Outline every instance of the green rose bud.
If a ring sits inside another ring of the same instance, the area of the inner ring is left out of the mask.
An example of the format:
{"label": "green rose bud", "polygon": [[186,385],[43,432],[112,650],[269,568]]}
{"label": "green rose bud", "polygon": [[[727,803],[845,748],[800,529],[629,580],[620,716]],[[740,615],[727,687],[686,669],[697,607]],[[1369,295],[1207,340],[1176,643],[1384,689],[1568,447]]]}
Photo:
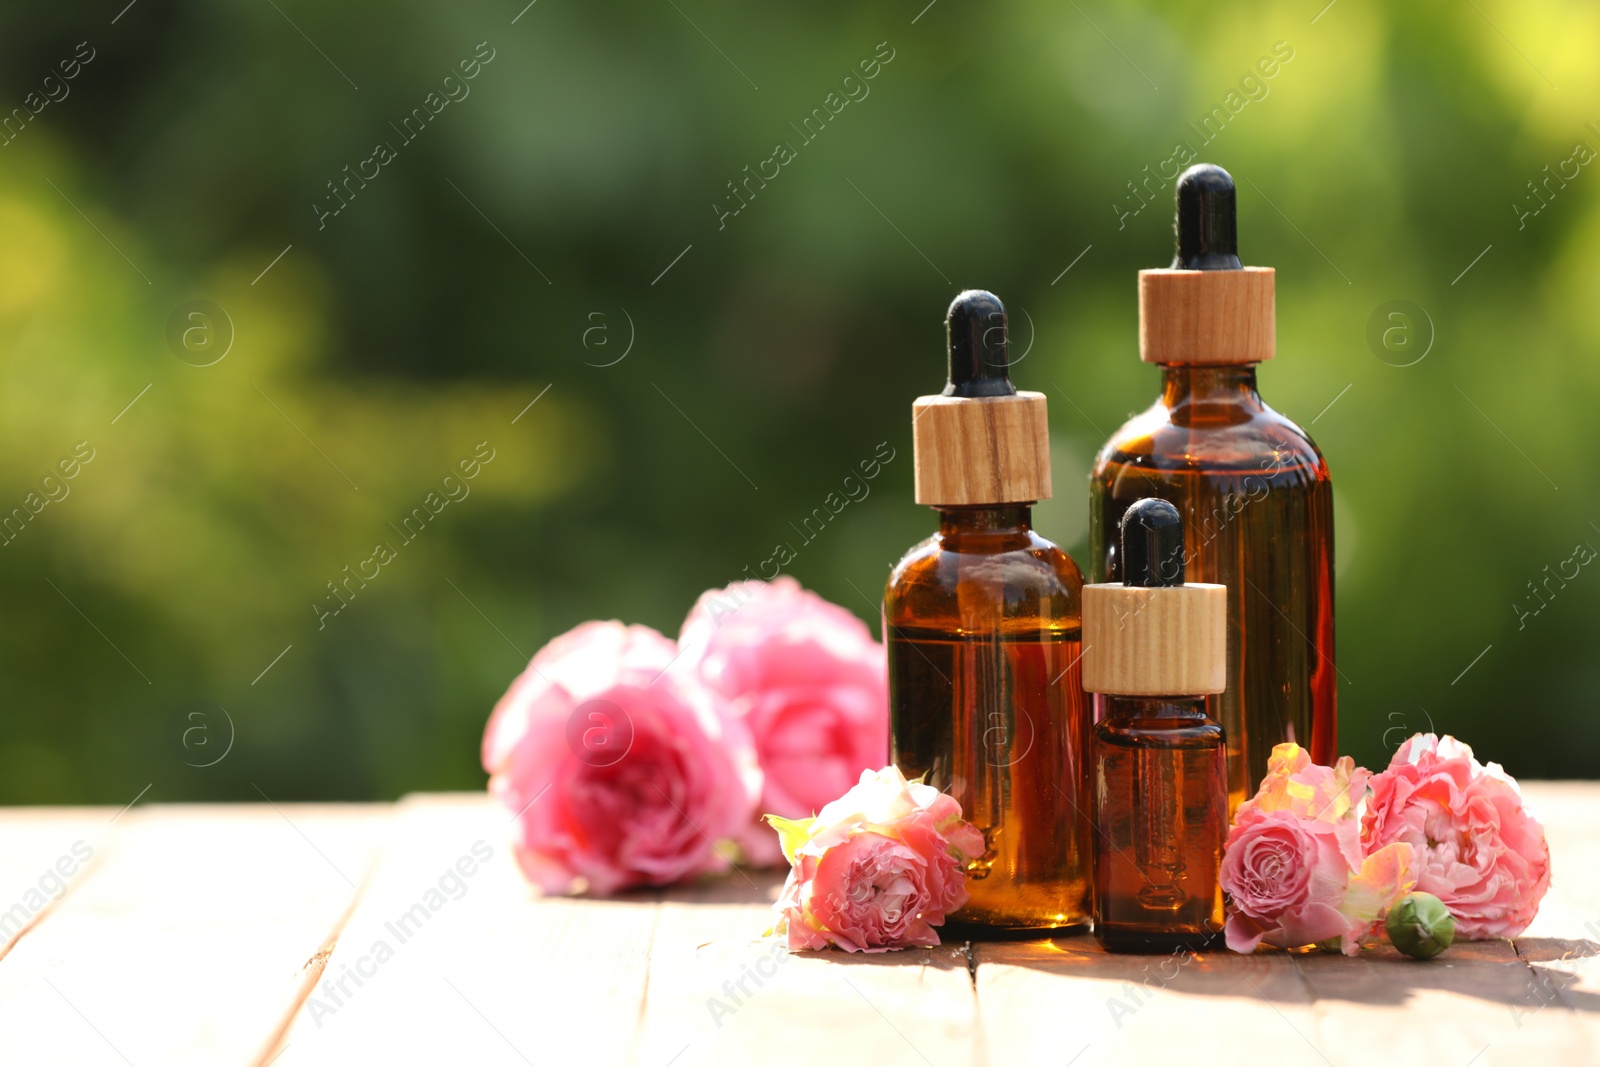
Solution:
{"label": "green rose bud", "polygon": [[1401,952],[1418,959],[1429,959],[1443,952],[1453,942],[1456,924],[1445,905],[1436,896],[1421,892],[1412,892],[1405,897],[1389,911],[1386,927],[1390,942]]}

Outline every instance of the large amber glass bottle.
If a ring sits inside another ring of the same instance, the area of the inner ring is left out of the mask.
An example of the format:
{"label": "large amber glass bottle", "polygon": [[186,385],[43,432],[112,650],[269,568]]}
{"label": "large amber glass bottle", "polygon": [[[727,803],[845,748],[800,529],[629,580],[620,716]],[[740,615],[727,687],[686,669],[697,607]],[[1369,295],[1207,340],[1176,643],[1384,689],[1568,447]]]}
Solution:
{"label": "large amber glass bottle", "polygon": [[1318,763],[1332,763],[1337,746],[1334,638],[1332,487],[1326,463],[1306,431],[1264,404],[1257,388],[1256,364],[1274,356],[1273,274],[1270,268],[1241,268],[1237,254],[1234,186],[1225,170],[1202,164],[1185,172],[1178,186],[1178,254],[1172,269],[1140,272],[1141,358],[1162,365],[1162,393],[1156,404],[1124,425],[1101,450],[1091,476],[1091,571],[1096,581],[1121,581],[1116,532],[1125,509],[1144,496],[1161,497],[1175,505],[1185,520],[1185,562],[1190,580],[1228,586],[1227,691],[1208,700],[1208,715],[1227,735],[1230,812],[1257,789],[1273,745],[1290,740],[1306,747]]}
{"label": "large amber glass bottle", "polygon": [[986,852],[969,870],[969,900],[952,921],[992,932],[1059,932],[1084,927],[1090,916],[1089,804],[1083,762],[1089,718],[1080,675],[1082,573],[1068,555],[1031,529],[1031,503],[1050,496],[1045,400],[1039,393],[1018,393],[1008,380],[1003,306],[989,293],[969,291],[958,297],[949,314],[950,384],[942,395],[921,398],[914,407],[917,501],[937,508],[939,531],[909,551],[889,576],[883,607],[890,680],[891,758],[903,772],[950,792],[985,836]]}

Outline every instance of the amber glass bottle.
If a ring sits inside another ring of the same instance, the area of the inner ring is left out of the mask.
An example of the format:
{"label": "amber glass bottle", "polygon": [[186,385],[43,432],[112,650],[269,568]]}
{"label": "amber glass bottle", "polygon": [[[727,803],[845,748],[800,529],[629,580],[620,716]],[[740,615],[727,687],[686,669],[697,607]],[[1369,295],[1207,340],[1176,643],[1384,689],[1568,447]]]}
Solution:
{"label": "amber glass bottle", "polygon": [[1158,402],[1117,431],[1099,454],[1091,478],[1091,571],[1096,582],[1122,579],[1116,536],[1120,518],[1133,501],[1152,495],[1171,501],[1184,517],[1187,573],[1194,581],[1224,584],[1228,591],[1227,689],[1207,702],[1208,715],[1227,736],[1230,811],[1256,790],[1273,746],[1289,740],[1304,745],[1318,763],[1332,763],[1336,754],[1332,490],[1327,465],[1306,431],[1265,405],[1256,387],[1256,364],[1274,356],[1273,273],[1270,268],[1242,268],[1237,255],[1234,184],[1224,170],[1203,164],[1186,171],[1178,185],[1178,254],[1172,269],[1140,272],[1141,356],[1163,367],[1163,387]]}
{"label": "amber glass bottle", "polygon": [[1095,936],[1109,951],[1160,952],[1213,947],[1222,928],[1224,906],[1217,874],[1228,823],[1224,731],[1206,715],[1204,694],[1220,691],[1225,683],[1226,589],[1220,585],[1185,583],[1183,522],[1175,508],[1164,500],[1145,498],[1126,511],[1122,524],[1123,583],[1086,586],[1084,596],[1085,688],[1097,696],[1091,760],[1095,829]]}
{"label": "amber glass bottle", "polygon": [[1080,679],[1082,573],[1068,555],[1031,529],[1031,503],[1050,496],[1045,398],[1039,393],[1018,393],[1008,379],[1004,309],[993,295],[969,290],[953,302],[948,318],[950,382],[943,394],[916,401],[913,425],[917,500],[938,510],[939,532],[910,550],[889,576],[882,608],[889,666],[892,760],[903,772],[951,793],[985,837],[986,853],[969,869],[969,900],[952,921],[992,933],[1059,932],[1087,926],[1090,910],[1088,797],[1082,763],[1089,717]]}

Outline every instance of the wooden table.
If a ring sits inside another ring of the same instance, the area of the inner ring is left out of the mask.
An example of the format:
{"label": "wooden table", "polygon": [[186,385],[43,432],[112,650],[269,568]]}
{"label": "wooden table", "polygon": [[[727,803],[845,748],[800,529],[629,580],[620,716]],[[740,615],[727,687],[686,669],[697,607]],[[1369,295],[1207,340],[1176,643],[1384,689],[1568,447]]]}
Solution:
{"label": "wooden table", "polygon": [[1381,947],[1355,958],[1262,951],[1248,958],[1214,953],[1189,960],[1107,956],[1087,937],[1028,943],[959,944],[869,957],[828,952],[789,956],[760,939],[779,880],[772,873],[737,873],[697,886],[607,900],[535,898],[517,872],[506,845],[506,816],[480,796],[414,796],[394,805],[141,806],[117,809],[7,809],[0,821],[0,959],[0,1063],[7,1067],[308,1064],[761,1065],[931,1067],[1142,1063],[1542,1065],[1600,1063],[1600,784],[1530,783],[1525,792],[1550,834],[1556,880],[1535,927],[1519,940],[1458,945],[1433,963],[1410,962]]}

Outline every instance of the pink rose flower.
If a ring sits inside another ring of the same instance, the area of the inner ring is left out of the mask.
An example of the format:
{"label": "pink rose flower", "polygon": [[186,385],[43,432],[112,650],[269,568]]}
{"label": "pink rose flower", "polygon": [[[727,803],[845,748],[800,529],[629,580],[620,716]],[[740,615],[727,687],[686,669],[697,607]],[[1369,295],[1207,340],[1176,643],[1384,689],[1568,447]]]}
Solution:
{"label": "pink rose flower", "polygon": [[789,950],[820,949],[832,944],[849,951],[881,952],[891,948],[939,945],[936,926],[966,902],[965,867],[985,851],[982,833],[962,819],[958,802],[928,785],[908,782],[894,766],[862,773],[858,784],[810,819],[796,820],[770,816],[792,868],[775,908],[779,917],[774,932],[786,934]]}
{"label": "pink rose flower", "polygon": [[1520,935],[1530,924],[1549,885],[1550,856],[1542,825],[1525,810],[1518,784],[1496,764],[1480,765],[1468,746],[1447,735],[1417,734],[1401,745],[1387,769],[1373,778],[1374,795],[1365,814],[1363,832],[1371,846],[1407,841],[1417,853],[1417,889],[1438,896],[1454,917],[1459,935],[1473,940]]}
{"label": "pink rose flower", "polygon": [[675,644],[651,628],[611,622],[588,622],[550,641],[496,704],[485,731],[482,754],[491,792],[516,818],[514,849],[525,876],[550,893],[588,890],[601,896],[629,886],[667,884],[698,873],[727,867],[713,843],[746,828],[760,790],[760,775],[747,734],[720,696],[665,670],[677,654]]}
{"label": "pink rose flower", "polygon": [[1246,954],[1264,942],[1287,949],[1340,937],[1342,952],[1355,956],[1362,938],[1389,906],[1412,888],[1411,846],[1396,842],[1368,855],[1362,844],[1360,815],[1370,773],[1345,756],[1333,768],[1312,764],[1308,753],[1293,743],[1275,746],[1258,795],[1240,807],[1227,840],[1219,878],[1230,904],[1225,936],[1229,949]]}
{"label": "pink rose flower", "polygon": [[[852,786],[863,771],[880,766],[888,753],[888,702],[885,652],[862,621],[849,611],[803,589],[787,575],[773,582],[743,581],[702,594],[681,628],[684,669],[697,673],[707,685],[728,699],[753,736],[765,783],[759,809],[792,819],[808,817]],[[777,838],[767,826],[755,822],[738,838],[752,864],[770,866],[783,862]]]}

